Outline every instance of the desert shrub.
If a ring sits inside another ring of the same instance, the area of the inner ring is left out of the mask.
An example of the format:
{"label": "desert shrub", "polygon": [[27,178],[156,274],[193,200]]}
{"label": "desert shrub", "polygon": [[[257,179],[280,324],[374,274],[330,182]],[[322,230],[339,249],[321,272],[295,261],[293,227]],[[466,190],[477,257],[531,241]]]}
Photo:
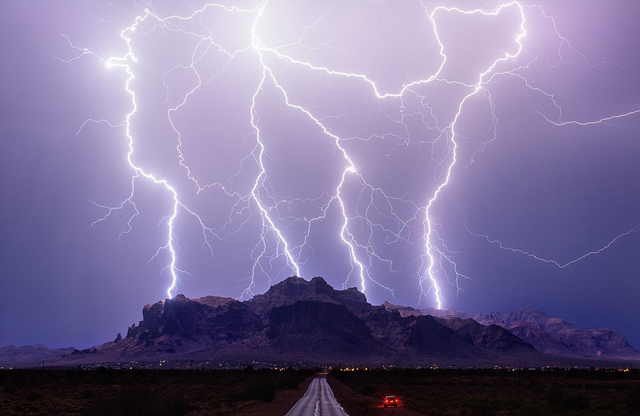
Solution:
{"label": "desert shrub", "polygon": [[81,391],[80,397],[83,399],[90,399],[94,397],[95,395],[95,394],[93,390],[85,389]]}
{"label": "desert shrub", "polygon": [[16,386],[12,384],[8,384],[3,387],[3,392],[4,392],[8,394],[12,394],[16,392],[17,390]]}
{"label": "desert shrub", "polygon": [[629,414],[636,415],[640,415],[640,382],[631,387],[628,392],[626,398],[626,407]]}
{"label": "desert shrub", "polygon": [[154,392],[137,389],[125,389],[115,396],[100,399],[95,401],[94,406],[87,414],[98,416],[159,416],[168,414],[166,406]]}
{"label": "desert shrub", "polygon": [[376,393],[377,391],[375,386],[371,384],[368,384],[364,385],[357,390],[360,394],[365,395],[372,395]]}
{"label": "desert shrub", "polygon": [[94,381],[96,384],[107,385],[115,384],[116,380],[114,378],[114,374],[112,370],[102,366],[97,368],[93,374],[94,376]]}
{"label": "desert shrub", "polygon": [[208,404],[209,408],[214,410],[219,409],[221,409],[222,405],[222,404],[219,398],[214,398],[216,399],[211,399]]}
{"label": "desert shrub", "polygon": [[522,404],[519,408],[519,413],[528,416],[551,415],[555,413],[553,413],[550,408],[552,406],[545,405],[542,403],[538,403],[527,401]]}
{"label": "desert shrub", "polygon": [[481,397],[465,397],[467,398],[462,398],[457,402],[461,408],[466,409],[469,415],[476,416],[483,416],[491,414],[491,405],[485,398]]}
{"label": "desert shrub", "polygon": [[33,402],[42,400],[43,398],[42,394],[40,392],[36,391],[31,391],[33,392],[28,393],[26,397],[27,399],[28,400]]}
{"label": "desert shrub", "polygon": [[55,370],[43,370],[39,372],[39,378],[48,378],[49,380],[53,380],[57,381],[61,379],[62,375],[63,375],[61,371]]}
{"label": "desert shrub", "polygon": [[557,387],[555,386],[551,386],[553,387],[548,388],[546,394],[546,400],[551,404],[556,405],[560,405],[564,397],[564,391]]}
{"label": "desert shrub", "polygon": [[570,393],[565,395],[562,402],[562,406],[565,410],[574,411],[582,411],[590,407],[589,401],[587,395],[581,392],[574,393]]}
{"label": "desert shrub", "polygon": [[28,384],[28,381],[25,376],[25,372],[22,370],[14,370],[11,375],[11,380],[16,386],[17,387],[22,387],[26,384]]}
{"label": "desert shrub", "polygon": [[296,389],[299,385],[305,378],[304,374],[298,371],[292,370],[286,370],[280,372],[278,376],[277,384],[278,389]]}
{"label": "desert shrub", "polygon": [[188,414],[191,408],[183,398],[174,398],[166,401],[167,414],[169,416],[184,416]]}
{"label": "desert shrub", "polygon": [[245,385],[243,397],[246,400],[260,400],[266,402],[271,402],[275,398],[276,392],[276,386],[273,380],[269,378],[262,379],[258,379],[254,378]]}
{"label": "desert shrub", "polygon": [[556,408],[568,411],[583,411],[591,406],[587,395],[582,392],[567,392],[555,386],[548,388],[546,395],[546,400]]}

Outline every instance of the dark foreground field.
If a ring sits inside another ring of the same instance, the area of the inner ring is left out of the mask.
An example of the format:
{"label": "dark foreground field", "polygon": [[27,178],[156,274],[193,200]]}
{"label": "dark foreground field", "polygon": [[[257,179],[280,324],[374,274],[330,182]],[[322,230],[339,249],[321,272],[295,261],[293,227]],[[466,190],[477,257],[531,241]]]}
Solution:
{"label": "dark foreground field", "polygon": [[427,415],[457,416],[498,415],[640,415],[640,371],[624,372],[600,370],[558,370],[552,371],[530,370],[511,371],[505,370],[377,370],[348,372],[333,371],[334,383],[330,383],[338,400],[350,416],[367,416],[379,414],[394,414],[397,409],[380,409],[384,395],[399,395],[407,410]]}
{"label": "dark foreground field", "polygon": [[[303,394],[314,374],[312,370],[116,370],[100,368],[95,370],[0,370],[0,415],[25,415],[194,416],[238,415],[283,416]],[[350,416],[401,415],[409,416],[422,415],[460,416],[489,415],[640,415],[640,371],[572,370],[541,371],[537,370],[397,370],[347,371],[332,370],[329,382],[337,399]],[[403,407],[396,409],[383,409],[382,396],[390,394],[401,396]]]}
{"label": "dark foreground field", "polygon": [[260,414],[269,412],[260,410],[265,403],[272,407],[276,405],[290,408],[304,392],[303,381],[315,373],[311,370],[211,370],[205,371],[185,370],[115,370],[100,368],[96,370],[0,370],[0,415],[27,415],[160,416],[207,415],[211,416],[230,415],[246,412]]}

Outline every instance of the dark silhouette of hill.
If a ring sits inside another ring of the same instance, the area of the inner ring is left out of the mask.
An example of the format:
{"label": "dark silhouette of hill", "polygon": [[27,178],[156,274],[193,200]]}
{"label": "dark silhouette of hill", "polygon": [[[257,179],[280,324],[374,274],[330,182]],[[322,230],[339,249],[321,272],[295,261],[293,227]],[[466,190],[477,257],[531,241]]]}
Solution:
{"label": "dark silhouette of hill", "polygon": [[504,312],[493,312],[486,314],[471,315],[461,311],[445,310],[437,310],[430,308],[420,310],[409,307],[394,305],[386,302],[382,305],[388,310],[396,310],[403,316],[413,316],[430,315],[441,318],[441,322],[457,331],[461,322],[472,320],[483,326],[498,326],[533,346],[537,351],[566,357],[595,358],[610,358],[640,360],[640,351],[630,345],[624,337],[616,330],[607,328],[591,329],[585,329],[577,328],[569,322],[558,318],[549,317],[543,312],[530,308],[525,308]]}
{"label": "dark silhouette of hill", "polygon": [[[124,338],[119,334],[113,341],[85,350],[62,351],[36,349],[39,357],[31,357],[31,361],[42,358],[50,365],[73,365],[98,362],[157,362],[161,360],[249,363],[253,362],[292,363],[311,365],[342,363],[389,364],[412,366],[439,365],[482,366],[505,365],[563,365],[567,359],[546,354],[530,342],[531,336],[519,337],[521,326],[513,323],[526,321],[524,312],[510,320],[504,317],[485,318],[482,322],[463,316],[461,312],[447,315],[445,311],[435,317],[415,309],[387,304],[375,306],[368,303],[365,296],[354,288],[336,290],[318,276],[309,281],[296,277],[291,277],[273,286],[265,293],[247,301],[211,296],[191,300],[183,295],[144,306],[142,313],[143,320],[129,328]],[[5,346],[0,352],[0,362],[21,362],[27,366],[30,360],[28,353],[16,356],[15,347],[4,355]],[[540,325],[536,329],[545,333],[572,336],[566,325],[553,321],[544,328]],[[579,330],[580,342],[587,343],[586,333]],[[553,328],[554,332],[544,332],[545,328]]]}

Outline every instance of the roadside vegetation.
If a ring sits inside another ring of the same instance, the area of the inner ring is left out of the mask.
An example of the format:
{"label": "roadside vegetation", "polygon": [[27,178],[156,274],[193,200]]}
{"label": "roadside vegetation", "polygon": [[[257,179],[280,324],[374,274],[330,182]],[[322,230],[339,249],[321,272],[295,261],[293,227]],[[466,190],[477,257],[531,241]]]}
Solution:
{"label": "roadside vegetation", "polygon": [[332,371],[331,375],[361,395],[381,399],[387,395],[398,395],[405,407],[417,412],[435,416],[536,415],[600,415],[605,416],[640,415],[640,370],[628,372],[597,370],[558,370],[552,371],[530,370],[511,371],[505,370],[395,370],[382,370]]}
{"label": "roadside vegetation", "polygon": [[115,370],[102,367],[95,370],[0,370],[0,416],[13,415],[142,416],[216,416],[229,415],[258,401],[268,402],[273,400],[277,393],[284,390],[297,388],[300,383],[313,374],[313,370],[206,370]]}

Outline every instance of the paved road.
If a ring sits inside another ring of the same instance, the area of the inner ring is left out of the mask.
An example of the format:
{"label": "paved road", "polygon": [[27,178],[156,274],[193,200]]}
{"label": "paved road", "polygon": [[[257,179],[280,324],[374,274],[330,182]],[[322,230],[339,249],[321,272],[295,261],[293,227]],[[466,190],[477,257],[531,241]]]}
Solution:
{"label": "paved road", "polygon": [[326,375],[318,375],[312,382],[303,396],[285,416],[348,416],[336,400],[332,391],[326,380]]}

